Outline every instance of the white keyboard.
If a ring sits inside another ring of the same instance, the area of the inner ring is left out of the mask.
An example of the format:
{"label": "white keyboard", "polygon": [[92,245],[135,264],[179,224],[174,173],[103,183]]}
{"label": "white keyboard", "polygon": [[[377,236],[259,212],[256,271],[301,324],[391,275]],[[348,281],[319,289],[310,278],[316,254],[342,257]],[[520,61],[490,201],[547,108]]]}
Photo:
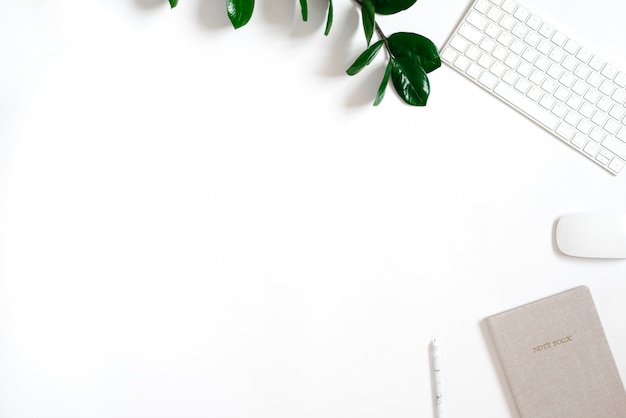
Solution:
{"label": "white keyboard", "polygon": [[515,108],[597,164],[614,174],[621,172],[626,162],[626,88],[626,75],[524,7],[512,0],[476,0],[472,5],[441,51],[442,60],[502,100]]}

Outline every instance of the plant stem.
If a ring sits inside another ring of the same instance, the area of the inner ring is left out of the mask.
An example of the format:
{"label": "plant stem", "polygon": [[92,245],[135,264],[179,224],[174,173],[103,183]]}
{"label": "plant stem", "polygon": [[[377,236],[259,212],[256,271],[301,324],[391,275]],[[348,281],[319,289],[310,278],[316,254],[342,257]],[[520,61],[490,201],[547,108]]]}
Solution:
{"label": "plant stem", "polygon": [[[388,42],[388,40],[378,23],[375,20],[374,25],[375,23],[375,29],[380,38],[384,41],[385,48],[390,56],[390,57],[394,57],[390,49]],[[361,9],[363,8],[363,1],[361,0],[354,0],[354,2],[358,4]]]}

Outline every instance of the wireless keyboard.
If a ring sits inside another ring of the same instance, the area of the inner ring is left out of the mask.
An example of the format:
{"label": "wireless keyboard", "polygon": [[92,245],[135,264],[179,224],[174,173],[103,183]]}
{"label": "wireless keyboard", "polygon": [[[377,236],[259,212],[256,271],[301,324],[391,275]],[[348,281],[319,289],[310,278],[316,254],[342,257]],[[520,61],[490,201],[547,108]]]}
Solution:
{"label": "wireless keyboard", "polygon": [[626,107],[626,75],[526,8],[511,0],[475,0],[440,53],[443,61],[491,93],[518,110],[576,150],[613,174],[617,174],[624,168],[626,157]]}

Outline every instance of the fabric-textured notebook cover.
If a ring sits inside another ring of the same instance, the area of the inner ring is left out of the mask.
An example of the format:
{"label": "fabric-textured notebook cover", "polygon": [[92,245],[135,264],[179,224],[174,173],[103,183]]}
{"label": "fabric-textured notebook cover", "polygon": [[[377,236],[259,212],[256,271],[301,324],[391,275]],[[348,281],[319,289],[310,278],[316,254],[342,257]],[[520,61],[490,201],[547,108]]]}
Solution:
{"label": "fabric-textured notebook cover", "polygon": [[606,418],[626,417],[626,394],[589,289],[584,285],[489,317],[485,319],[521,417],[526,418]]}

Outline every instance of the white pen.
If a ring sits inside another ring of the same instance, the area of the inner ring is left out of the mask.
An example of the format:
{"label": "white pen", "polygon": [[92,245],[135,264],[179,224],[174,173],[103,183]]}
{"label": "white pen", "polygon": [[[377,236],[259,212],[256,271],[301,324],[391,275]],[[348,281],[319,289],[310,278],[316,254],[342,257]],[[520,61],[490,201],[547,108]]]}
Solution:
{"label": "white pen", "polygon": [[433,339],[431,343],[432,355],[432,362],[434,382],[434,388],[436,407],[436,418],[444,418],[443,397],[442,385],[441,366],[438,343],[436,339]]}

